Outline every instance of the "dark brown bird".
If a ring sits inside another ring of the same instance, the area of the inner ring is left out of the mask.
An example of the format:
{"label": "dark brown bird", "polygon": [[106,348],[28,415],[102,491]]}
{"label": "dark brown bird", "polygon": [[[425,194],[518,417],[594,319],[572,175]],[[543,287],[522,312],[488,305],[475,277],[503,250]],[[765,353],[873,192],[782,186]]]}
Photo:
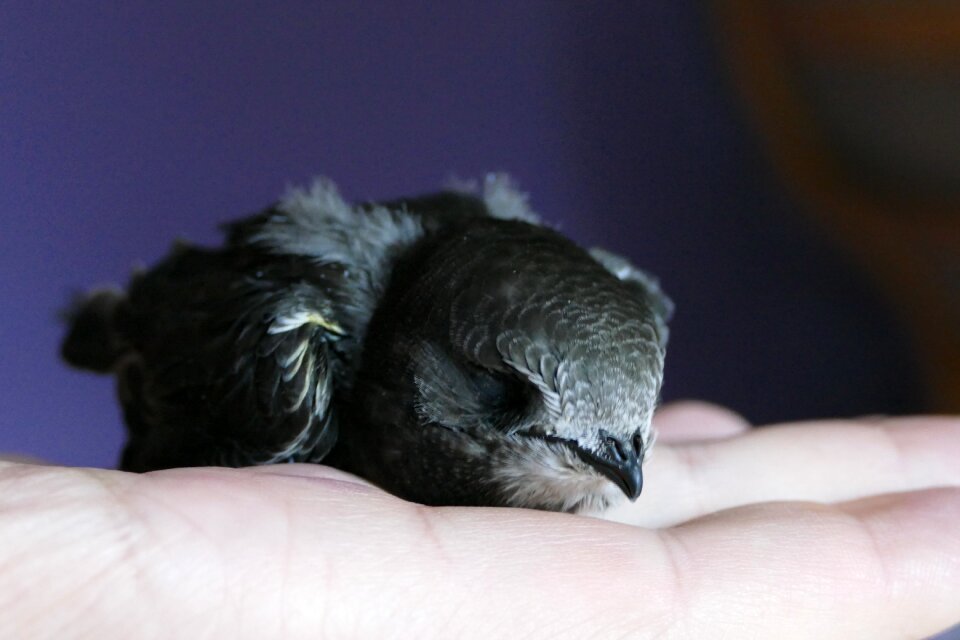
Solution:
{"label": "dark brown bird", "polygon": [[75,366],[116,374],[129,437],[121,463],[123,469],[139,471],[182,466],[322,462],[354,472],[407,499],[427,504],[500,505],[567,511],[600,510],[625,497],[636,499],[642,487],[641,463],[652,445],[651,418],[660,392],[671,303],[653,279],[618,256],[599,250],[588,252],[538,222],[521,195],[501,176],[486,179],[479,193],[449,192],[376,204],[348,205],[329,181],[320,180],[309,190],[296,190],[262,214],[228,225],[225,246],[213,249],[179,245],[157,267],[134,276],[127,290],[96,290],[74,306],[62,355]]}

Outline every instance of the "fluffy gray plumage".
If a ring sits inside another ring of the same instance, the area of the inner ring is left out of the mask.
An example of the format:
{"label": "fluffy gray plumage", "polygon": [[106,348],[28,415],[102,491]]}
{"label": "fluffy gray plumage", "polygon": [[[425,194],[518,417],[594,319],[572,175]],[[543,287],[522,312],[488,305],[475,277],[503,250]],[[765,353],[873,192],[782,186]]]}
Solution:
{"label": "fluffy gray plumage", "polygon": [[603,249],[587,252],[538,222],[522,195],[503,177],[492,176],[474,193],[452,191],[382,203],[348,205],[329,181],[319,180],[308,190],[295,190],[265,212],[227,226],[227,243],[217,250],[178,245],[164,262],[134,277],[127,290],[99,290],[75,304],[63,354],[73,365],[116,374],[129,437],[120,467],[135,471],[194,465],[248,465],[288,461],[328,463],[358,474],[403,497],[428,504],[503,505],[567,511],[600,510],[625,497],[636,498],[642,485],[641,464],[652,444],[651,418],[659,395],[672,304],[652,277]]}

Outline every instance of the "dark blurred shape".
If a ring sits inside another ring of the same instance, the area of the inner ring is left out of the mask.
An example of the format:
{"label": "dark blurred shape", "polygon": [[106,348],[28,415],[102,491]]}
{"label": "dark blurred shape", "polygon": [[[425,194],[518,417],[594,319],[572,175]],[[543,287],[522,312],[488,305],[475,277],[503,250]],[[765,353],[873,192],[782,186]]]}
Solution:
{"label": "dark blurred shape", "polygon": [[747,108],[780,171],[804,203],[804,210],[867,270],[909,327],[928,387],[929,410],[960,412],[960,108],[960,3],[941,1],[716,0],[714,4],[717,27]]}

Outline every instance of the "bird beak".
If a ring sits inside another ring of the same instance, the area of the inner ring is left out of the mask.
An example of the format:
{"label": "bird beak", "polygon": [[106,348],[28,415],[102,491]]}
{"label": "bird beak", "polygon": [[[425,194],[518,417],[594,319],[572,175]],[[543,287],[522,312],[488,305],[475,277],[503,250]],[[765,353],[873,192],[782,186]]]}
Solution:
{"label": "bird beak", "polygon": [[603,447],[598,453],[576,445],[575,448],[582,459],[618,486],[631,501],[635,501],[641,493],[643,485],[642,465],[639,457],[632,447],[611,439]]}
{"label": "bird beak", "polygon": [[597,452],[581,446],[577,441],[553,436],[548,436],[520,433],[522,435],[560,444],[572,450],[584,461],[619,487],[631,501],[635,501],[641,493],[643,485],[642,464],[641,454],[630,445],[608,436]]}

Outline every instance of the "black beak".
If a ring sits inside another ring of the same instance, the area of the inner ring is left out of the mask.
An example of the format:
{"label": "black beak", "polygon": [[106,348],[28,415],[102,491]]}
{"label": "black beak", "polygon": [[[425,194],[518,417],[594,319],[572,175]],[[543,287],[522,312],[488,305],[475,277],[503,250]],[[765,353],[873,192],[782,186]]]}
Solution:
{"label": "black beak", "polygon": [[575,448],[582,459],[617,485],[631,501],[635,501],[641,493],[643,485],[642,467],[639,453],[631,445],[608,436],[599,452],[590,451],[576,444]]}
{"label": "black beak", "polygon": [[601,431],[602,443],[600,451],[593,451],[580,446],[576,441],[557,437],[529,434],[519,434],[561,444],[570,448],[583,460],[618,486],[631,501],[635,501],[641,493],[643,487],[642,462],[642,443],[636,436],[632,443],[626,443],[612,437]]}

